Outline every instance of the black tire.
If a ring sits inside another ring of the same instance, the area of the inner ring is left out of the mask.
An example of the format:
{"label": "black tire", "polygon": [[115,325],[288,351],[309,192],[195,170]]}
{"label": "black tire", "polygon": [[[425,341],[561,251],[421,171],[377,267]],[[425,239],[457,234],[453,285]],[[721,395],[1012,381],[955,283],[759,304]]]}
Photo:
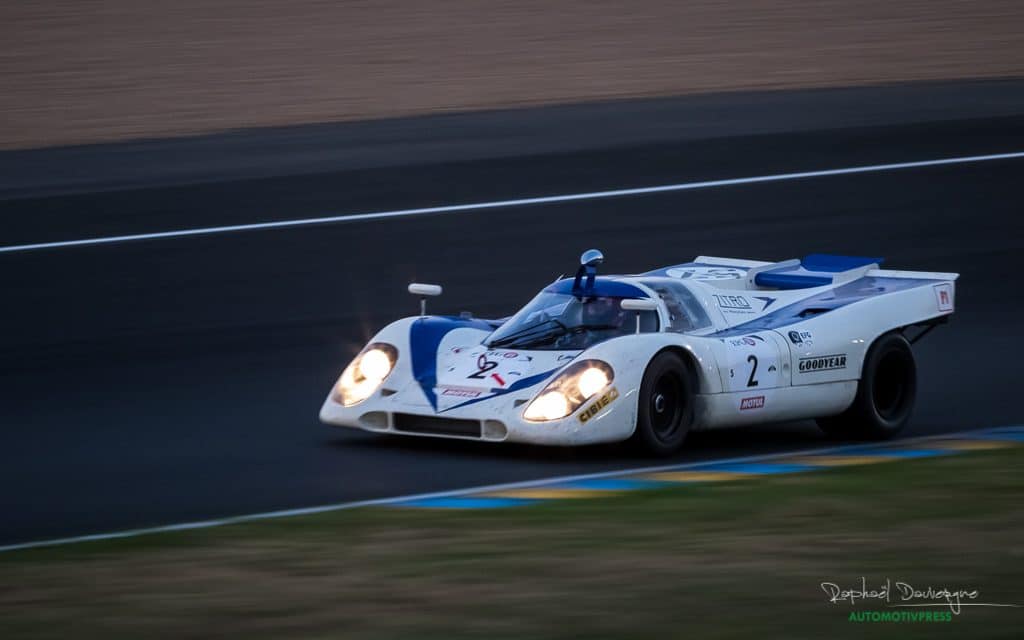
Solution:
{"label": "black tire", "polygon": [[694,400],[697,390],[697,378],[682,357],[672,352],[662,352],[655,356],[646,369],[639,392],[637,422],[634,437],[635,442],[649,453],[661,456],[669,455],[680,449],[694,420]]}
{"label": "black tire", "polygon": [[893,437],[903,429],[910,419],[916,397],[917,385],[916,367],[910,344],[901,334],[893,332],[883,335],[874,342],[867,353],[856,395],[852,405],[842,414],[817,420],[818,425],[828,434],[836,437],[858,439],[885,439]]}

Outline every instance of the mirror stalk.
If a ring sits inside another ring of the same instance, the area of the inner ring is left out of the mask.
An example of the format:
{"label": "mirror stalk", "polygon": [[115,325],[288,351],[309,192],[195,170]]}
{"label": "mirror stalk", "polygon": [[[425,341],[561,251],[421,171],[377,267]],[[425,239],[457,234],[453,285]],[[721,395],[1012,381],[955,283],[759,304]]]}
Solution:
{"label": "mirror stalk", "polygon": [[427,297],[433,297],[441,295],[443,289],[440,285],[417,283],[413,283],[408,286],[408,293],[419,296],[420,300],[420,317],[426,317],[426,301]]}

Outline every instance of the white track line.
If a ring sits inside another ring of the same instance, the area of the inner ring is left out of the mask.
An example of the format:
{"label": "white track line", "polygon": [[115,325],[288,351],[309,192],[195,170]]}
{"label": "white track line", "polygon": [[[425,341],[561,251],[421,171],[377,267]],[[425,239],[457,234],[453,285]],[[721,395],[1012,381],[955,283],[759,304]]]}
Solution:
{"label": "white track line", "polygon": [[473,487],[440,492],[417,494],[266,512],[145,528],[12,544],[0,546],[0,553],[20,550],[135,537],[146,535],[202,529],[274,519],[338,511],[370,506],[384,506],[408,501],[461,496],[472,494],[535,487],[553,484],[610,477],[615,476],[691,469],[712,465],[752,462],[797,456],[833,453],[851,449],[884,449],[897,443],[901,445],[994,433],[1015,427],[1000,427],[933,435],[874,444],[855,444],[813,449],[807,449],[722,459],[705,460],[697,462],[622,469],[611,471],[545,478],[536,480]]}
{"label": "white track line", "polygon": [[269,222],[188,229],[19,245],[0,247],[0,253],[5,253],[161,239],[305,226],[386,219],[391,218],[485,210],[505,207],[526,206],[641,195],[812,178],[866,173],[1024,158],[1024,151],[996,154],[956,157],[896,163],[858,166],[832,169],[683,183],[644,187],[473,203],[331,216]]}

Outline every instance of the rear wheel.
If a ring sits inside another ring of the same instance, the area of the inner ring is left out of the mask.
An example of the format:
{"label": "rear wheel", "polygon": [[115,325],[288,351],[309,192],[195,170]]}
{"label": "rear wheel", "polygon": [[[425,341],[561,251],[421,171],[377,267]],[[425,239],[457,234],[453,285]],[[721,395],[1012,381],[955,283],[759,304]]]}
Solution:
{"label": "rear wheel", "polygon": [[865,358],[861,379],[852,405],[842,414],[817,420],[818,425],[827,433],[838,437],[864,439],[883,439],[892,437],[905,427],[910,418],[916,396],[916,367],[909,343],[900,333],[883,334],[870,348]]}
{"label": "rear wheel", "polygon": [[663,352],[655,356],[647,367],[640,387],[637,423],[634,438],[648,452],[658,455],[667,455],[679,450],[694,419],[694,399],[697,388],[695,377],[683,358],[673,352]]}

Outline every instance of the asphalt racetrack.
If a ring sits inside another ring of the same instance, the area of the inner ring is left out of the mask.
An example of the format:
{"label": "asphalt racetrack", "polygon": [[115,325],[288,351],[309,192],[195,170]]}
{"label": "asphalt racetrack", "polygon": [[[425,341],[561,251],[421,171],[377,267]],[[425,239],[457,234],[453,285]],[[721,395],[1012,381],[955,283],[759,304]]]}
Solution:
{"label": "asphalt racetrack", "polygon": [[[445,295],[430,302],[431,311],[494,317],[510,314],[556,276],[574,271],[581,250],[598,246],[606,255],[606,272],[634,272],[689,260],[699,254],[782,260],[815,252],[887,256],[886,267],[960,272],[956,316],[916,346],[920,374],[917,410],[907,436],[1020,423],[1024,297],[1020,292],[1024,231],[1021,210],[1024,160],[1013,159],[729,186],[668,193],[92,246],[0,253],[0,419],[4,444],[0,450],[0,544],[625,467],[652,462],[611,446],[569,450],[377,436],[322,426],[316,418],[321,402],[343,367],[377,327],[418,308],[404,288],[411,280],[444,284]],[[2,245],[526,197],[1024,150],[1024,116],[685,140],[469,161],[334,171],[0,200],[4,224]],[[676,462],[820,446],[825,441],[812,422],[693,435]]]}

